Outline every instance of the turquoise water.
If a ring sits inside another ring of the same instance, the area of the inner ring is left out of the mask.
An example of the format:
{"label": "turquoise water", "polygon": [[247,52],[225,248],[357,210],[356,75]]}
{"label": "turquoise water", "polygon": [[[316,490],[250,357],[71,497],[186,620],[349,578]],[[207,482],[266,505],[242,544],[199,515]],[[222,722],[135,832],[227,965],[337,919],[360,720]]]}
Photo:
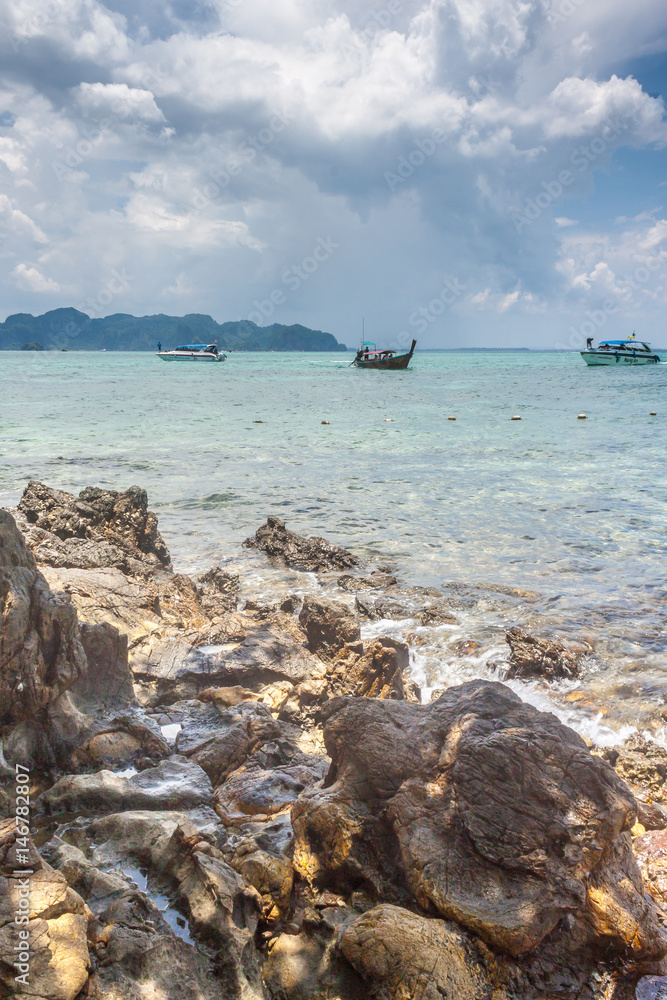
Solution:
{"label": "turquoise water", "polygon": [[407,372],[364,372],[348,367],[351,354],[232,354],[224,365],[167,365],[148,353],[0,353],[0,505],[12,506],[31,477],[76,493],[89,483],[121,490],[134,483],[146,488],[177,567],[190,572],[238,555],[240,543],[270,514],[279,514],[296,532],[321,534],[363,554],[393,560],[409,583],[486,582],[529,588],[540,595],[530,614],[574,632],[594,634],[614,674],[639,657],[659,688],[650,695],[663,703],[661,658],[665,649],[666,458],[667,366],[587,369],[578,354],[525,353],[418,353]]}

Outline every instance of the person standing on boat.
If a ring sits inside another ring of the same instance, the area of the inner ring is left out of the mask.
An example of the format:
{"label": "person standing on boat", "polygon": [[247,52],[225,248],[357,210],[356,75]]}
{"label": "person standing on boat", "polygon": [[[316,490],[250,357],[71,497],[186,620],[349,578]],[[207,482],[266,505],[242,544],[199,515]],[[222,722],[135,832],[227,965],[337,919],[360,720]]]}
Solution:
{"label": "person standing on boat", "polygon": [[593,338],[587,338],[586,345],[587,350],[591,350],[592,348],[593,342]]}
{"label": "person standing on boat", "polygon": [[158,353],[161,352],[162,346],[160,341],[159,343],[158,341],[157,346]]}

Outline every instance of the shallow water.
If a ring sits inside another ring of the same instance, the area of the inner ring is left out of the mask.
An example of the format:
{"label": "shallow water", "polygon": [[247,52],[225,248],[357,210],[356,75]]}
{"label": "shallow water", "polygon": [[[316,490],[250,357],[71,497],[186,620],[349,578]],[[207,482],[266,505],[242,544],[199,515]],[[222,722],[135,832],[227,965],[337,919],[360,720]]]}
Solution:
{"label": "shallow water", "polygon": [[[13,506],[30,477],[75,492],[90,484],[121,490],[134,483],[145,486],[177,568],[192,573],[220,561],[244,566],[247,590],[312,589],[316,581],[295,573],[289,581],[239,545],[270,514],[278,514],[297,532],[323,535],[370,558],[395,562],[403,582],[441,587],[452,582],[516,586],[534,592],[516,600],[480,587],[458,611],[459,625],[428,630],[415,654],[415,667],[428,687],[439,687],[469,676],[496,676],[487,663],[505,655],[504,629],[514,623],[588,639],[596,647],[585,672],[588,703],[566,702],[568,684],[552,690],[555,702],[588,736],[639,724],[660,735],[667,696],[664,557],[667,546],[665,499],[667,366],[588,369],[577,354],[517,353],[419,353],[407,372],[361,372],[348,367],[349,356],[328,354],[232,354],[226,364],[213,366],[165,365],[151,354],[2,352],[0,356],[0,505]],[[461,658],[456,650],[462,639],[479,642],[475,655]],[[540,685],[519,686],[532,700],[549,703]]]}

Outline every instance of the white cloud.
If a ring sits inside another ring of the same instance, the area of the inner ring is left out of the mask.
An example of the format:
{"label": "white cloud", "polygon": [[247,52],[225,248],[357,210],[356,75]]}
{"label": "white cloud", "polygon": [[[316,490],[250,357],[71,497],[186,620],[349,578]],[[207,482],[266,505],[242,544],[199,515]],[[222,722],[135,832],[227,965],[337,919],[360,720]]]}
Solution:
{"label": "white cloud", "polygon": [[58,292],[61,286],[55,281],[43,275],[36,267],[21,263],[13,269],[12,274],[15,278],[19,287],[27,291],[39,293],[52,292]]}

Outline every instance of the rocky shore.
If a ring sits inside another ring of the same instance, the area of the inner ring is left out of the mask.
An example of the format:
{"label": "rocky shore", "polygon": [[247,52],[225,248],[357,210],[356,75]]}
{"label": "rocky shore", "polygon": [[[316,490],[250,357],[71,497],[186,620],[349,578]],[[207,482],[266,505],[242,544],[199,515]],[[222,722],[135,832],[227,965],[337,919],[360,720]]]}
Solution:
{"label": "rocky shore", "polygon": [[[457,610],[446,592],[401,586],[393,567],[363,565],[355,555],[321,538],[302,538],[273,516],[244,544],[270,563],[317,576],[324,594],[289,595],[275,603],[240,598],[240,577],[217,566],[195,579],[176,573],[143,489],[116,493],[90,487],[76,497],[33,481],[14,512],[0,511],[0,996],[56,1000],[548,1000],[654,1000],[667,994],[667,833],[667,751],[639,734],[617,747],[595,748],[549,713],[538,711],[502,682],[475,680],[435,692],[428,702],[411,675],[410,643],[386,635],[363,641],[361,624],[408,617],[423,624],[451,621]],[[516,624],[508,628],[505,679],[539,675],[547,684],[578,676],[587,645],[531,634]],[[30,769],[30,835],[16,816],[16,766]],[[30,972],[23,983],[15,978],[19,925],[30,929]],[[344,601],[324,596],[335,583]],[[15,923],[22,906],[30,922]]]}

